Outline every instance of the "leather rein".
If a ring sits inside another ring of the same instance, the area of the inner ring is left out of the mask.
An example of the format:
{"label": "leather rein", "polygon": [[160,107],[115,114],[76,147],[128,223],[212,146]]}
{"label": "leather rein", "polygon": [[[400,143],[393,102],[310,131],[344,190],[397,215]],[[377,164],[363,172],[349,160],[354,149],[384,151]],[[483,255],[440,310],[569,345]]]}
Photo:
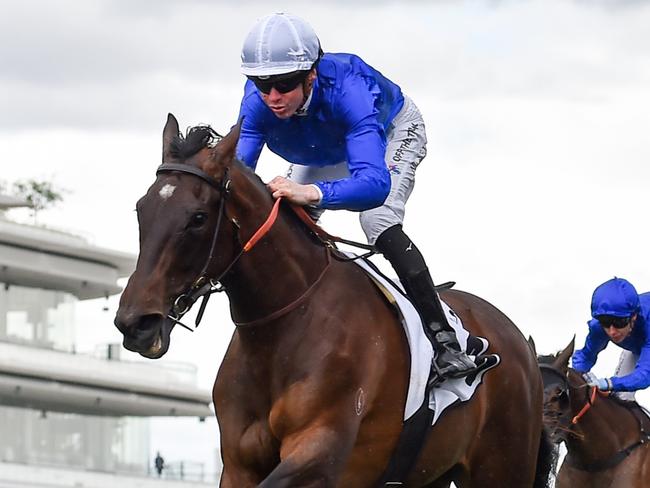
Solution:
{"label": "leather rein", "polygon": [[[188,289],[174,300],[167,317],[175,323],[193,332],[201,321],[209,299],[212,294],[225,291],[222,280],[245,253],[249,252],[269,231],[277,219],[281,198],[276,199],[272,209],[266,220],[251,237],[232,260],[217,277],[211,277],[208,272],[212,264],[224,214],[226,201],[231,191],[232,182],[227,167],[220,181],[200,169],[186,164],[164,163],[157,168],[156,175],[174,172],[196,176],[222,195],[219,206],[217,222],[211,243],[209,255],[198,277]],[[273,320],[288,313],[300,305],[312,292],[330,267],[331,261],[331,250],[335,248],[334,242],[340,242],[366,249],[370,254],[374,253],[374,247],[358,243],[330,235],[317,225],[302,207],[295,205],[291,205],[294,212],[325,245],[328,250],[327,254],[327,263],[317,279],[308,288],[302,295],[288,305],[262,318],[246,323],[235,322],[235,326],[253,326]],[[195,320],[195,329],[184,324],[181,320],[199,298],[203,298]]]}

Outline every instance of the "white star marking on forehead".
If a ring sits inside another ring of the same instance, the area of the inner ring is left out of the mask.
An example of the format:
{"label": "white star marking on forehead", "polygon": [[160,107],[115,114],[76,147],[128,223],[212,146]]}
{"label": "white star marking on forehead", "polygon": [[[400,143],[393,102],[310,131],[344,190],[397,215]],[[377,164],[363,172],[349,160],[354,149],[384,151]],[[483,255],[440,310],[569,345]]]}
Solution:
{"label": "white star marking on forehead", "polygon": [[170,197],[171,197],[174,192],[176,188],[176,187],[170,184],[167,184],[163,186],[159,192],[160,197],[164,200],[166,200]]}

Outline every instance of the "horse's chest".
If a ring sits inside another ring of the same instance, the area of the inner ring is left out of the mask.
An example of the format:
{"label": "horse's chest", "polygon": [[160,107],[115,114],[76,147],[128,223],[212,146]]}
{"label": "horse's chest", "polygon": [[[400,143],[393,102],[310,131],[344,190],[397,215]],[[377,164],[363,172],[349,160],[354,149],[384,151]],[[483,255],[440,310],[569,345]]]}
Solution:
{"label": "horse's chest", "polygon": [[267,421],[255,420],[245,428],[239,441],[238,451],[241,459],[245,460],[252,465],[261,466],[272,466],[276,464],[278,459],[278,450],[277,441],[272,437]]}

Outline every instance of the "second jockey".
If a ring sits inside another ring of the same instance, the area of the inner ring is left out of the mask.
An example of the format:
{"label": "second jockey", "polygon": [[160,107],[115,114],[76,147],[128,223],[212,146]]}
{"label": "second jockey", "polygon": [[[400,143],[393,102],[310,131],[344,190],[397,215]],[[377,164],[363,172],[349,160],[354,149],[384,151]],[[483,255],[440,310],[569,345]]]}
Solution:
{"label": "second jockey", "polygon": [[[588,323],[589,328],[584,347],[574,353],[572,360],[573,368],[584,374],[589,384],[603,391],[614,391],[622,399],[630,401],[635,399],[634,391],[650,387],[650,293],[639,294],[631,283],[621,278],[613,278],[598,286],[593,293],[591,305],[592,319]],[[590,372],[595,363],[600,352],[611,342],[623,349],[615,375],[609,378],[598,378]]]}

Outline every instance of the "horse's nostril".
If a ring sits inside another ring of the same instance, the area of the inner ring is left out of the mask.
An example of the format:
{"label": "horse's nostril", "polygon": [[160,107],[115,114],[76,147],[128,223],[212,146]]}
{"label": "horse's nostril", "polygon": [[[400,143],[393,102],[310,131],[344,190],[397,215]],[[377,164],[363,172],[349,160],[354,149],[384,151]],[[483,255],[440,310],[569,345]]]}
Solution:
{"label": "horse's nostril", "polygon": [[169,343],[169,335],[170,329],[165,327],[165,317],[160,313],[121,315],[118,312],[115,322],[116,327],[122,332],[123,338],[123,346],[128,350],[142,354],[148,357],[159,357],[165,353]]}
{"label": "horse's nostril", "polygon": [[164,319],[164,315],[155,313],[157,314],[151,314],[143,315],[140,319],[136,328],[139,331],[145,332],[149,331],[153,329],[158,329],[162,320]]}
{"label": "horse's nostril", "polygon": [[120,315],[119,312],[114,321],[114,324],[123,335],[128,338],[134,338],[142,335],[146,335],[160,326],[160,323],[164,318],[162,314],[154,313],[150,314],[126,316]]}

